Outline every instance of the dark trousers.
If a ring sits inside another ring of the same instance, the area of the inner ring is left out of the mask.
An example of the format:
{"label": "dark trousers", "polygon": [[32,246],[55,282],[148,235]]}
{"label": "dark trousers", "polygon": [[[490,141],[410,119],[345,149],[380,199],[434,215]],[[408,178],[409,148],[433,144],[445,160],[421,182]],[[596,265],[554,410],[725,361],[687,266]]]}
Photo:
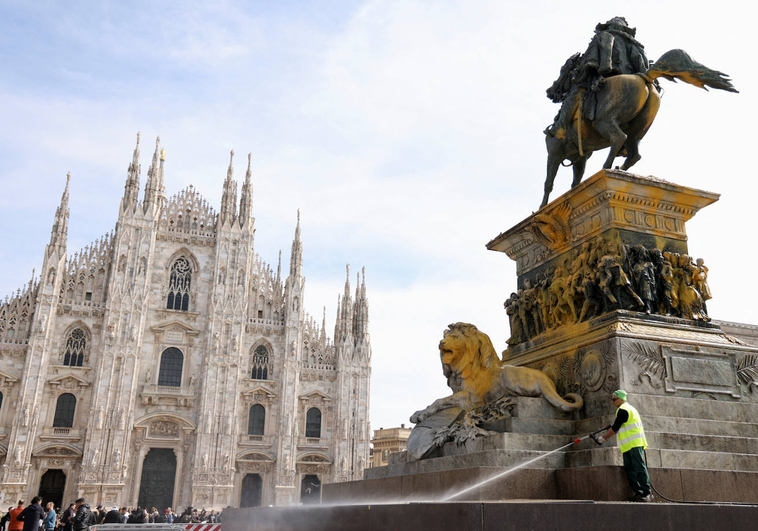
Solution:
{"label": "dark trousers", "polygon": [[645,496],[651,493],[650,481],[647,468],[644,460],[643,447],[635,447],[622,454],[624,467],[630,486],[635,493]]}

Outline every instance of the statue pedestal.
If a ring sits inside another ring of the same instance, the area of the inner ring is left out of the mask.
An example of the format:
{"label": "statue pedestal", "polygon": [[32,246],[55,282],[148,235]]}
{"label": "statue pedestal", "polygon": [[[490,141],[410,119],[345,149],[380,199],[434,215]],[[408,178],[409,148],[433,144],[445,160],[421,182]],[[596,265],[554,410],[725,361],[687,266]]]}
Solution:
{"label": "statue pedestal", "polygon": [[629,245],[641,244],[648,248],[657,248],[665,252],[688,254],[685,223],[702,208],[718,200],[718,194],[681,186],[653,177],[643,177],[619,170],[601,170],[506,232],[502,233],[487,244],[488,249],[505,253],[517,263],[518,287],[523,288],[525,278],[532,278],[551,267],[562,266],[581,245],[601,237],[608,243],[624,241]]}

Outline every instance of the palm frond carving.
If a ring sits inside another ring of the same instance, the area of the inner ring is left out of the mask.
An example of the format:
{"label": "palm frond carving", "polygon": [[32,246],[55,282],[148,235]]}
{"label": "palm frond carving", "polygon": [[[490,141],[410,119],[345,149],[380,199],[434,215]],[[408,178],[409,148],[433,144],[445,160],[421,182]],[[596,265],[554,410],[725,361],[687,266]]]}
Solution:
{"label": "palm frond carving", "polygon": [[628,347],[630,359],[642,367],[641,375],[655,376],[661,379],[667,376],[665,360],[658,348],[652,346],[639,343],[633,343]]}

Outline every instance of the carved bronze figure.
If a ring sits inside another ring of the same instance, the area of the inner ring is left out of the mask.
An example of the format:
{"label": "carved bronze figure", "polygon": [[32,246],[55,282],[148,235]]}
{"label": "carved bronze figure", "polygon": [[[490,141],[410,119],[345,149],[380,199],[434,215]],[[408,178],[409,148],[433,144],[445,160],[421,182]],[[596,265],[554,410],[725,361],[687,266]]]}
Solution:
{"label": "carved bronze figure", "polygon": [[635,39],[635,30],[628,27],[623,17],[617,17],[596,27],[596,34],[584,55],[573,55],[562,68],[560,77],[547,91],[548,97],[555,102],[562,102],[562,107],[554,123],[546,129],[547,161],[547,172],[541,208],[547,204],[559,166],[566,160],[573,168],[572,187],[578,185],[583,177],[587,160],[594,151],[611,147],[603,167],[609,169],[617,156],[626,156],[621,169],[628,169],[641,159],[637,146],[652,124],[660,105],[660,97],[657,79],[661,77],[673,81],[677,79],[701,88],[711,87],[731,92],[737,92],[727,75],[696,62],[683,50],[669,50],[649,67],[643,46]]}
{"label": "carved bronze figure", "polygon": [[[599,236],[591,241],[587,241],[564,261],[565,267],[560,265],[524,279],[524,288],[512,294],[505,304],[511,327],[511,336],[507,341],[508,345],[514,346],[564,326],[581,322],[615,310],[635,311],[709,322],[705,301],[713,297],[707,282],[708,268],[701,257],[695,261],[690,255],[667,252],[637,244],[629,246],[616,237],[608,239]],[[524,303],[528,305],[529,312],[522,311]]]}

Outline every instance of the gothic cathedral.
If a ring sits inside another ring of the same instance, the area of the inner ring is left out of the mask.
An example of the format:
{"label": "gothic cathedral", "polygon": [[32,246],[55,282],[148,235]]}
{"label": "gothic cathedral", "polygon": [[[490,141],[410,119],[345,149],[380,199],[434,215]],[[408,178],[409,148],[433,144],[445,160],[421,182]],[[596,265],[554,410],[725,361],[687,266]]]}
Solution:
{"label": "gothic cathedral", "polygon": [[250,158],[239,202],[231,161],[224,184],[219,214],[191,186],[167,200],[164,189],[164,154],[158,139],[140,202],[139,134],[114,230],[72,256],[66,254],[69,188],[67,181],[44,255],[40,276],[0,303],[0,505],[8,506],[38,494],[62,507],[82,495],[92,505],[219,508],[318,502],[321,483],[360,479],[369,459],[369,392],[371,361],[365,276],[359,276],[354,295],[348,279],[338,305],[333,341],[326,337],[325,315],[320,325],[304,311],[303,255],[298,214],[287,277],[282,278],[281,253],[275,270],[255,255]]}

